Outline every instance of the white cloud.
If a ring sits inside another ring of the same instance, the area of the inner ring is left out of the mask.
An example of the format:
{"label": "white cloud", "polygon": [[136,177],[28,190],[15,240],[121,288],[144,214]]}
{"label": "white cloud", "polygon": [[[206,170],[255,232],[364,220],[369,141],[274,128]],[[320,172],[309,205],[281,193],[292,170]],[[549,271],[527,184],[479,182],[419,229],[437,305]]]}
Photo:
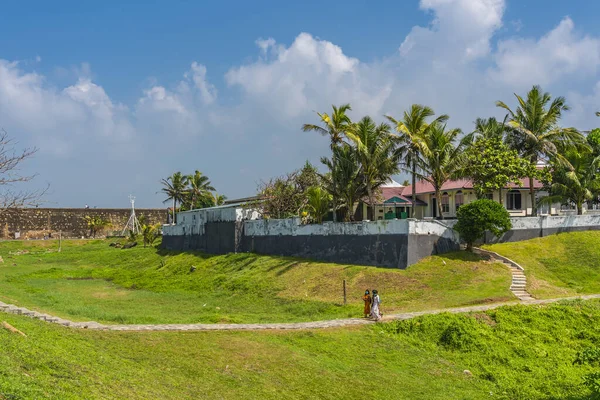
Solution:
{"label": "white cloud", "polygon": [[366,112],[377,112],[389,94],[392,82],[380,82],[378,76],[373,73],[372,66],[361,64],[358,59],[345,55],[340,47],[330,42],[316,38],[307,33],[300,33],[289,47],[279,46],[272,39],[257,42],[262,54],[267,53],[268,49],[274,49],[269,59],[259,59],[255,62],[229,70],[225,76],[228,86],[241,86],[247,102],[256,102],[271,109],[274,116],[279,113],[282,118],[297,117],[313,110],[328,107],[333,103],[350,102],[356,109],[362,109]]}
{"label": "white cloud", "polygon": [[600,62],[600,39],[576,32],[574,22],[567,16],[552,30],[539,39],[532,39],[516,38],[499,42],[495,60],[496,66],[489,72],[493,78],[511,85],[531,84],[533,82],[543,85],[548,85],[566,76],[579,78],[593,76],[597,73]]}
{"label": "white cloud", "polygon": [[490,40],[495,31],[502,26],[502,18],[505,7],[504,0],[421,0],[420,7],[424,10],[432,11],[435,16],[429,28],[417,27],[413,28],[400,47],[400,52],[403,57],[411,58],[426,57],[430,59],[468,61],[490,54]]}

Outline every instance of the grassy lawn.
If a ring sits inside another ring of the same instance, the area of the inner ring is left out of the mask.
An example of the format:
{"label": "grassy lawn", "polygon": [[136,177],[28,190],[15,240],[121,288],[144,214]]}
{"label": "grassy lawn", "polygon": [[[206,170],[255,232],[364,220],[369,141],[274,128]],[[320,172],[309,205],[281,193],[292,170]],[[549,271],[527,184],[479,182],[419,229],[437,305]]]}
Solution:
{"label": "grassy lawn", "polygon": [[469,315],[440,314],[411,320],[347,329],[304,331],[137,333],[73,330],[14,315],[4,315],[0,317],[27,334],[25,338],[0,328],[0,399],[36,399],[49,398],[72,399],[170,399],[193,398],[229,399],[489,399],[586,399],[590,395],[582,385],[582,376],[590,371],[589,367],[572,365],[577,352],[600,342],[600,301],[587,301],[544,306],[515,306]]}
{"label": "grassy lawn", "polygon": [[[57,243],[53,241],[13,241],[0,243],[0,255],[5,260],[0,265],[0,300],[74,320],[93,320],[106,323],[283,322],[318,320],[334,318],[358,317],[362,315],[362,302],[360,298],[366,288],[380,290],[384,313],[449,307],[514,299],[509,291],[510,275],[505,266],[487,262],[465,252],[430,257],[404,271],[381,268],[331,264],[245,253],[220,256],[210,256],[197,253],[170,253],[151,248],[116,249],[108,246],[109,241],[64,241],[62,253],[56,252]],[[347,282],[348,305],[343,306],[342,285],[344,278]],[[197,268],[190,273],[191,265]]]}
{"label": "grassy lawn", "polygon": [[538,238],[520,242],[497,244],[484,247],[510,258],[524,267],[528,282],[528,291],[538,298],[549,298],[589,293],[600,293],[600,231],[587,231],[585,232],[563,233],[542,238]]}

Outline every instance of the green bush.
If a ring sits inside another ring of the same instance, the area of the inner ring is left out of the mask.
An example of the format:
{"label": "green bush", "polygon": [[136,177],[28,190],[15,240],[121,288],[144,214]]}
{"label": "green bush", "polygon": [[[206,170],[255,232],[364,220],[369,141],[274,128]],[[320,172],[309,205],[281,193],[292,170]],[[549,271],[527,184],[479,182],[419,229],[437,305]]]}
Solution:
{"label": "green bush", "polygon": [[486,199],[480,199],[466,205],[460,207],[457,214],[458,221],[454,228],[460,234],[461,238],[467,245],[467,250],[471,250],[474,242],[483,237],[487,230],[499,237],[512,227],[508,212],[502,205],[494,201]]}

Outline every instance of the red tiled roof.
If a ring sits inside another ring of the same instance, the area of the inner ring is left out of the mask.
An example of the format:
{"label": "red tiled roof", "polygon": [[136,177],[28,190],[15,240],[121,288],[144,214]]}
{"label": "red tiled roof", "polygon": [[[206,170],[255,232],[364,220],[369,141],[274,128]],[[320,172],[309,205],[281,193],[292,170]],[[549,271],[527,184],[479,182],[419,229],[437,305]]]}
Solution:
{"label": "red tiled roof", "polygon": [[[467,189],[473,189],[472,181],[468,179],[459,179],[461,180],[448,181],[442,186],[441,191]],[[433,185],[426,181],[422,180],[416,182],[416,194],[434,193],[435,191]],[[402,189],[402,194],[407,197],[412,196],[412,184],[403,188]],[[529,189],[529,178],[521,179],[522,185],[520,188]],[[534,189],[541,189],[543,185],[540,181],[534,179]],[[517,184],[511,183],[507,186],[508,189],[519,188]]]}

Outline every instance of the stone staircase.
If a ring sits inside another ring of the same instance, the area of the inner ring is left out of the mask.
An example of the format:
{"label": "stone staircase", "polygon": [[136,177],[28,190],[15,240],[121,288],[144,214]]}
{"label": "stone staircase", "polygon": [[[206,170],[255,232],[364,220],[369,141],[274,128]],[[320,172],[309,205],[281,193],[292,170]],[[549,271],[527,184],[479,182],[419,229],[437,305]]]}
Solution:
{"label": "stone staircase", "polygon": [[536,300],[527,291],[526,287],[527,283],[523,268],[515,262],[494,252],[478,248],[474,248],[474,252],[483,255],[489,256],[493,260],[503,263],[510,271],[512,276],[512,280],[510,288],[511,292],[521,301],[527,301]]}

